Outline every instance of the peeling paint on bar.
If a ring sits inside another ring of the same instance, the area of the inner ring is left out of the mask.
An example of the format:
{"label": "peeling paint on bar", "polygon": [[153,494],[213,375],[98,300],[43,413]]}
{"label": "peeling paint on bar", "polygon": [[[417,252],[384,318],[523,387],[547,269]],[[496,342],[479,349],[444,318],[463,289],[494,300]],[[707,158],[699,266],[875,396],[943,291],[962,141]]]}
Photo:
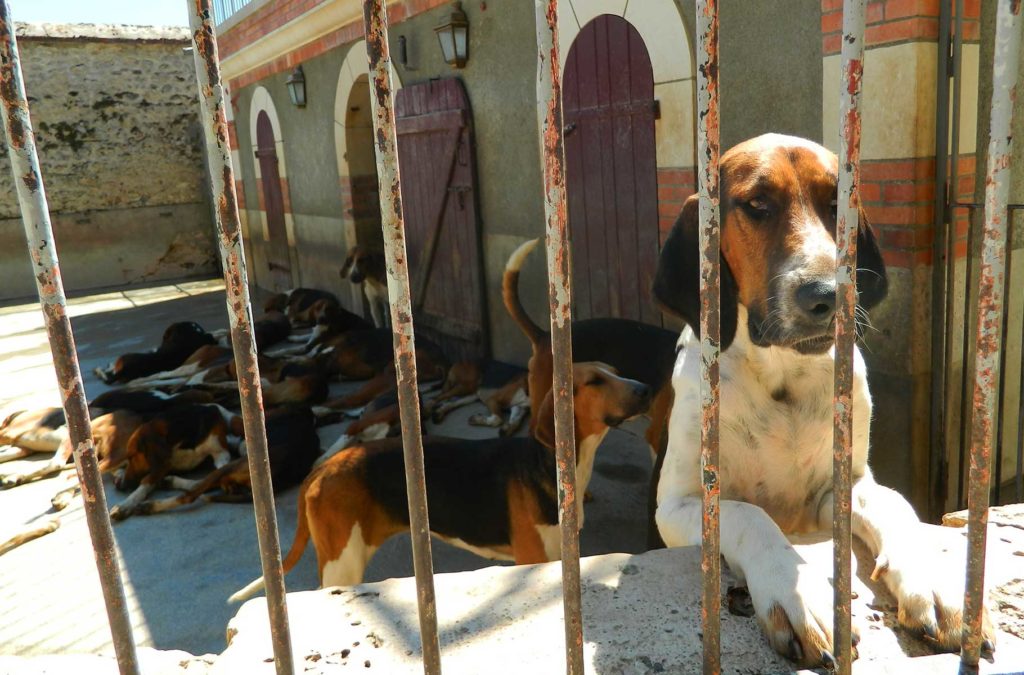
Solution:
{"label": "peeling paint on bar", "polygon": [[375,134],[381,220],[385,250],[388,289],[394,337],[395,362],[406,474],[406,479],[424,670],[428,675],[440,673],[441,667],[426,490],[417,375],[415,359],[415,343],[399,167],[386,8],[383,0],[363,0],[365,38],[371,82],[371,107]]}
{"label": "peeling paint on bar", "polygon": [[837,674],[850,675],[852,666],[851,590],[852,430],[852,394],[854,353],[856,338],[855,311],[857,299],[856,283],[857,237],[859,222],[860,145],[861,125],[860,103],[862,90],[865,20],[865,0],[845,0],[843,8],[842,75],[840,98],[840,140],[836,240],[837,249],[834,369],[833,492],[834,612],[833,639]]}
{"label": "peeling paint on bar", "polygon": [[701,397],[702,546],[703,598],[702,603],[703,671],[706,675],[721,672],[720,635],[720,578],[719,433],[720,272],[719,179],[720,140],[718,74],[718,36],[719,24],[717,0],[698,0],[696,4],[697,23],[698,169],[700,273]]}
{"label": "peeling paint on bar", "polygon": [[568,232],[562,107],[560,78],[561,68],[558,46],[558,0],[535,0],[537,45],[537,108],[543,178],[552,356],[556,455],[565,636],[566,672],[572,675],[583,675],[583,648],[579,537],[579,510],[576,489],[571,333],[571,262]]}
{"label": "peeling paint on bar", "polygon": [[186,0],[193,40],[195,62],[220,251],[223,263],[230,331],[236,367],[263,575],[266,582],[268,610],[277,675],[289,675],[294,671],[274,498],[270,472],[260,376],[258,366],[234,178],[231,163],[224,93],[221,79],[211,0]]}
{"label": "peeling paint on bar", "polygon": [[985,214],[979,280],[975,373],[972,402],[973,410],[968,495],[969,510],[967,576],[964,604],[964,634],[961,653],[962,669],[977,669],[983,640],[982,620],[985,595],[984,573],[987,520],[989,500],[991,451],[994,442],[997,390],[1003,306],[1002,288],[1005,265],[1008,212],[1007,208],[1012,150],[1011,132],[1021,37],[1021,3],[1017,0],[1001,0],[998,5],[993,72],[990,135],[985,192]]}
{"label": "peeling paint on bar", "polygon": [[125,594],[118,568],[115,545],[104,492],[91,435],[89,413],[61,278],[47,201],[34,139],[15,32],[15,27],[8,0],[0,0],[0,96],[13,178],[16,186],[29,251],[70,437],[79,481],[82,490],[86,517],[119,670],[123,675],[139,673],[139,666]]}

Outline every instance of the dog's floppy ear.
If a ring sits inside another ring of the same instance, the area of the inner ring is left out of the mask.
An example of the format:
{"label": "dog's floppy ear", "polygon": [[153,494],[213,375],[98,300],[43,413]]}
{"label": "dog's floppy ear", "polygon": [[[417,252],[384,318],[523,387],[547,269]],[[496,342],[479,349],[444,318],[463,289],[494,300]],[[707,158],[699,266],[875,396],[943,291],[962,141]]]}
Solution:
{"label": "dog's floppy ear", "polygon": [[[661,251],[652,290],[656,303],[665,312],[683,319],[698,336],[700,332],[700,299],[699,295],[700,275],[698,196],[693,194],[686,202]],[[720,302],[721,312],[721,350],[727,349],[734,339],[737,327],[737,285],[727,262],[722,257]]]}
{"label": "dog's floppy ear", "polygon": [[857,262],[856,281],[858,293],[858,303],[864,310],[869,310],[877,305],[887,296],[888,282],[884,261],[881,254],[876,236],[867,218],[863,208],[861,208],[858,228],[857,249]]}

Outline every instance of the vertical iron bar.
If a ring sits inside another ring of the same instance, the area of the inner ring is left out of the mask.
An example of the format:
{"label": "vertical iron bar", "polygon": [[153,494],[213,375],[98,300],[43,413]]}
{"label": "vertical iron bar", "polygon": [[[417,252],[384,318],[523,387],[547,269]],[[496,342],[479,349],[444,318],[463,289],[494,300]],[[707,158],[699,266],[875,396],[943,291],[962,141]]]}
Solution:
{"label": "vertical iron bar", "polygon": [[8,0],[0,0],[0,96],[13,180],[17,191],[28,247],[69,432],[89,530],[119,670],[123,675],[140,672],[125,594],[119,572],[113,534],[91,434],[89,414],[60,272],[43,180],[39,164],[24,84],[14,22]]}
{"label": "vertical iron bar", "polygon": [[[1016,450],[1014,502],[1021,503],[1024,499],[1024,316],[1022,316],[1021,333],[1021,352],[1018,401],[1018,418],[1016,438]],[[1024,205],[1015,205],[1019,208],[1010,207],[1009,216],[1010,231],[1012,232],[1015,221],[1015,215]],[[1012,233],[1009,238],[1012,247]]]}
{"label": "vertical iron bar", "polygon": [[702,574],[703,673],[708,674],[721,672],[720,633],[719,405],[720,299],[719,159],[720,155],[719,100],[718,78],[719,74],[718,35],[719,27],[718,0],[696,0],[697,43],[698,179],[699,208],[701,376]]}
{"label": "vertical iron bar", "polygon": [[993,69],[991,117],[985,192],[985,217],[979,287],[975,373],[973,396],[972,442],[970,464],[967,579],[964,603],[964,633],[961,656],[961,670],[975,670],[979,661],[982,639],[982,616],[984,604],[984,568],[986,549],[991,448],[993,443],[996,394],[995,387],[999,378],[999,355],[1001,344],[1001,320],[1003,309],[1002,284],[1005,262],[1005,242],[1012,142],[1011,134],[1021,36],[1021,0],[1001,0],[998,7]]}
{"label": "vertical iron bar", "polygon": [[558,0],[535,0],[538,59],[537,66],[537,108],[544,192],[549,303],[553,368],[554,417],[561,549],[562,581],[566,662],[566,672],[572,675],[583,675],[583,649],[579,539],[579,508],[576,491],[576,471],[573,398],[571,328],[571,264],[567,217],[560,60],[558,46]]}
{"label": "vertical iron bar", "polygon": [[266,592],[276,671],[280,675],[290,675],[293,671],[293,660],[273,491],[270,471],[260,375],[258,365],[238,208],[228,135],[224,92],[221,76],[211,0],[187,0],[195,63],[220,251],[224,272],[231,339],[236,367],[262,569],[266,585]]}
{"label": "vertical iron bar", "polygon": [[855,319],[856,302],[857,234],[859,223],[860,142],[861,126],[860,102],[862,89],[865,19],[865,0],[845,0],[843,8],[842,76],[840,99],[840,139],[836,241],[837,246],[834,379],[833,484],[834,596],[834,644],[837,661],[836,673],[850,675],[852,666],[851,600],[852,408],[853,365],[856,336]]}
{"label": "vertical iron bar", "polygon": [[[1000,352],[999,374],[995,385],[998,396],[993,420],[995,449],[994,468],[994,477],[990,490],[990,506],[999,506],[1002,481],[1002,466],[1004,454],[1003,441],[1005,437],[1004,431],[1003,410],[1005,402],[1007,349],[1003,348]],[[1013,212],[1008,210],[1005,242],[1005,271],[1002,292],[1004,300],[1008,299],[1012,284]],[[1001,323],[1001,330],[1002,334],[1001,343],[1005,346],[1008,342],[1008,336],[1010,328],[1010,312],[1004,310]]]}
{"label": "vertical iron bar", "polygon": [[398,154],[386,7],[385,0],[363,0],[365,38],[371,82],[371,103],[376,151],[380,206],[392,324],[396,374],[406,476],[406,481],[424,672],[430,675],[441,673],[441,666],[432,562],[415,351],[415,344]]}
{"label": "vertical iron bar", "polygon": [[945,478],[947,461],[946,436],[946,374],[945,359],[948,327],[951,323],[946,311],[946,300],[951,291],[951,280],[947,273],[947,259],[953,255],[950,233],[951,226],[947,207],[949,195],[953,193],[949,180],[949,60],[951,40],[951,0],[940,0],[940,6],[936,88],[936,172],[934,189],[931,344],[931,389],[929,474],[928,479],[928,518],[935,521],[941,514],[948,482]]}
{"label": "vertical iron bar", "polygon": [[[967,450],[967,430],[969,426],[970,410],[967,393],[968,389],[968,348],[970,344],[971,290],[973,275],[973,245],[974,212],[969,209],[966,220],[964,295],[962,325],[959,428],[956,439],[958,468],[956,509],[964,506],[965,465]],[[952,241],[955,242],[956,227],[954,214],[959,198],[959,174],[962,71],[964,0],[956,0],[953,57],[954,78],[953,82],[952,163],[953,169],[952,182],[953,188],[948,200],[952,224]],[[952,288],[956,289],[955,252],[950,261],[949,268]],[[950,294],[947,305],[947,312],[953,317],[955,292]],[[948,363],[952,365],[952,341],[949,342]]]}

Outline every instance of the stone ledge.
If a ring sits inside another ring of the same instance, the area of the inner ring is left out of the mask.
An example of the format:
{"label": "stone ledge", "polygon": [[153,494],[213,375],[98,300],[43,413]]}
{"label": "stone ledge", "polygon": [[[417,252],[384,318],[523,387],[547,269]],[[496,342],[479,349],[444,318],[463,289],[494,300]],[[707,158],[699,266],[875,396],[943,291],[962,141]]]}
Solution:
{"label": "stone ledge", "polygon": [[[696,547],[632,555],[614,554],[582,559],[586,671],[597,673],[700,673],[700,554]],[[496,568],[435,576],[443,665],[445,673],[564,673],[560,564]],[[349,666],[384,673],[420,673],[415,581],[408,578],[358,586],[288,594],[289,611],[298,672],[334,672]],[[896,626],[894,602],[880,586],[867,580],[874,563],[865,549],[859,547],[852,614],[862,636],[855,673],[953,672],[959,659],[954,655],[932,656],[928,644]],[[273,673],[265,599],[259,598],[247,602],[228,626],[229,648],[213,663],[210,673]],[[792,665],[770,650],[755,620],[722,613],[723,672],[736,673],[792,672]],[[1014,553],[1024,548],[1024,532],[990,530],[988,575],[993,590],[1013,583],[1024,571]],[[995,664],[983,664],[982,673],[1009,673],[1024,670],[1024,642],[1010,633],[1000,634]],[[936,543],[936,564],[962,564],[966,558],[962,530],[925,526]],[[807,559],[831,577],[831,543],[824,540],[805,549]],[[1024,607],[1019,592],[993,603],[998,626],[1013,628],[1004,615]],[[735,580],[723,570],[723,593]]]}
{"label": "stone ledge", "polygon": [[112,24],[65,24],[16,22],[16,35],[19,40],[25,39],[84,40],[141,42],[188,42],[191,37],[190,29],[183,27],[144,26]]}

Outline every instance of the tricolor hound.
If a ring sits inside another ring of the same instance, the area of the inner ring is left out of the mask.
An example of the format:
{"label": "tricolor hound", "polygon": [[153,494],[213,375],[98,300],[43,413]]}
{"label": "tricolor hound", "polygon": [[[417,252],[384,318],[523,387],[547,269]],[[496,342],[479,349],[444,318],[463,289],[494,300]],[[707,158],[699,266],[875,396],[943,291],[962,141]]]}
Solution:
{"label": "tricolor hound", "polygon": [[[491,559],[512,560],[521,565],[560,559],[552,398],[550,392],[537,416],[536,438],[513,437],[479,440],[427,437],[423,439],[431,533],[454,545]],[[372,555],[386,539],[409,529],[402,442],[398,437],[354,446],[330,458],[303,482],[298,499],[298,522],[294,542],[284,561],[285,573],[296,565],[311,537],[316,551],[322,586],[358,584]],[[578,494],[583,494],[591,475],[596,451],[609,428],[648,410],[651,390],[643,383],[619,377],[605,364],[587,363],[573,365]],[[262,588],[262,577],[232,596],[231,601],[241,600]],[[582,500],[577,501],[583,526]]]}
{"label": "tricolor hound", "polygon": [[[746,579],[756,614],[774,649],[804,665],[832,663],[833,590],[826,575],[809,567],[785,535],[830,529],[832,520],[833,376],[836,245],[837,156],[815,143],[795,137],[765,134],[732,148],[721,159],[721,351],[720,426],[721,551],[732,571]],[[875,577],[881,577],[898,602],[900,624],[930,636],[942,650],[959,650],[963,626],[964,569],[935,567],[913,508],[899,493],[876,484],[867,461],[871,410],[865,363],[855,349],[853,400],[853,531],[876,556]],[[665,310],[686,320],[672,377],[675,396],[669,423],[667,450],[657,488],[656,524],[667,546],[700,545],[701,539],[699,276],[697,197],[688,199],[662,251],[654,283],[654,295]],[[858,234],[858,320],[885,297],[889,282],[873,231],[861,212]],[[994,649],[994,633],[986,617],[985,649]]]}

